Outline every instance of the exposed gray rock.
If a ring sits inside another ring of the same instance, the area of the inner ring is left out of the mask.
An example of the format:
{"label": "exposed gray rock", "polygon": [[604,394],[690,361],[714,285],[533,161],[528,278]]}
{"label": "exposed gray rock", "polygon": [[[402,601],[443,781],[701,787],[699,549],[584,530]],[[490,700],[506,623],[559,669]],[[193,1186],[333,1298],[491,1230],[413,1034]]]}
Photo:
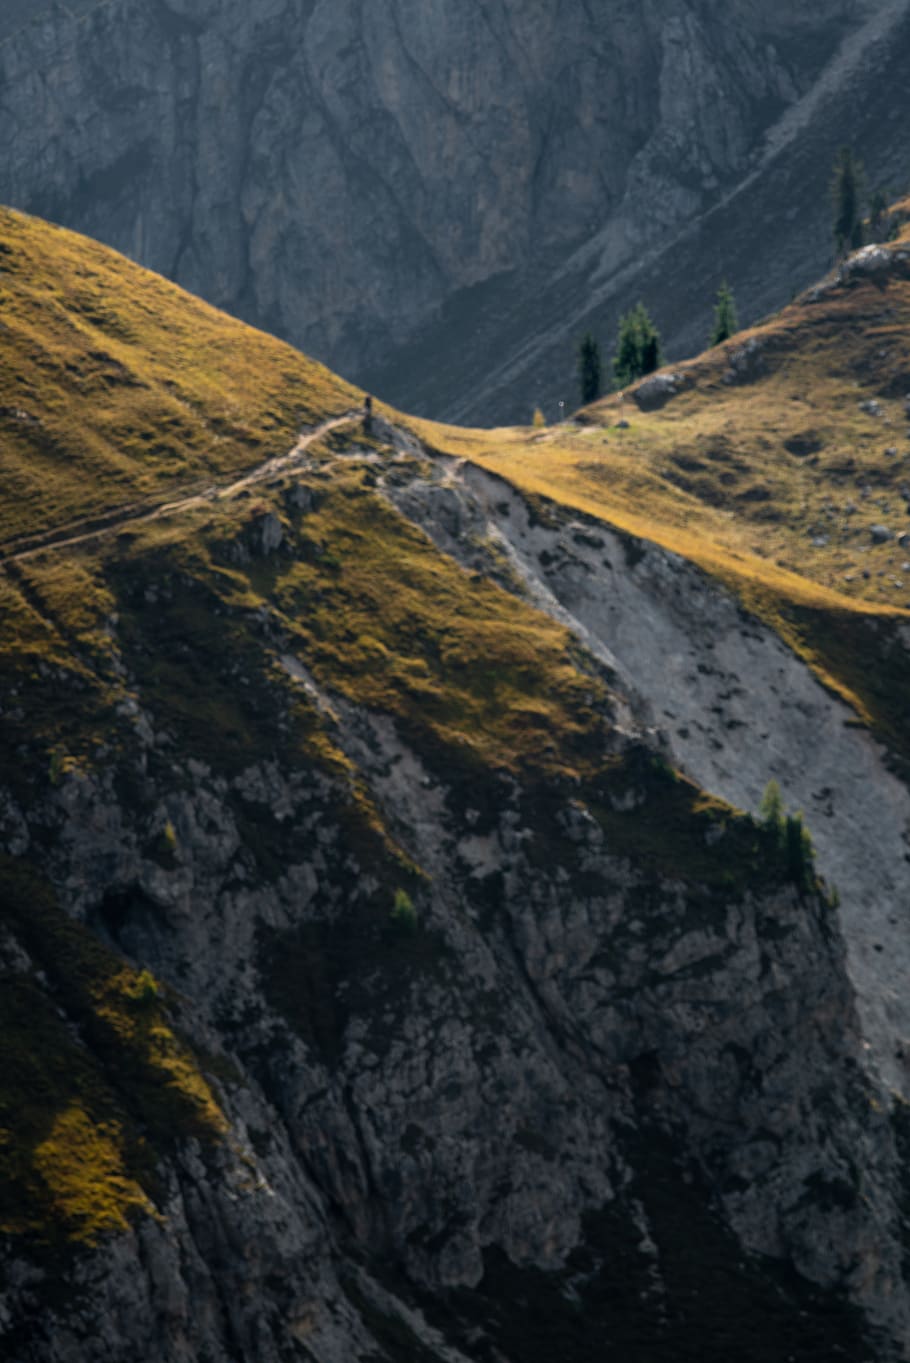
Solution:
{"label": "exposed gray rock", "polygon": [[250,529],[250,535],[259,551],[262,555],[267,556],[275,552],[282,545],[284,538],[284,531],[280,520],[274,513],[269,512],[257,520]]}
{"label": "exposed gray rock", "polygon": [[313,490],[301,481],[295,481],[290,484],[286,492],[284,500],[289,511],[300,513],[309,511],[314,504],[314,495]]}
{"label": "exposed gray rock", "polygon": [[850,255],[840,266],[841,280],[848,281],[858,277],[879,277],[893,274],[899,276],[906,275],[910,254],[905,249],[893,248],[884,245],[872,244]]}
{"label": "exposed gray rock", "polygon": [[661,409],[679,393],[691,385],[691,378],[685,373],[681,372],[660,373],[646,379],[633,390],[634,398],[641,411],[652,411]]}
{"label": "exposed gray rock", "polygon": [[743,614],[737,604],[699,571],[671,553],[641,542],[633,555],[620,535],[597,524],[595,536],[569,519],[558,529],[534,523],[505,483],[474,467],[454,465],[439,471],[449,488],[462,484],[463,515],[474,515],[470,540],[455,541],[432,515],[434,500],[418,487],[388,489],[443,547],[477,568],[476,545],[496,543],[509,558],[515,578],[529,598],[574,630],[583,644],[620,680],[631,722],[668,729],[672,758],[703,785],[740,807],[757,810],[768,778],[774,775],[795,807],[806,811],[824,873],[839,890],[851,975],[857,989],[867,1042],[890,1087],[910,1095],[910,1071],[895,1062],[895,1041],[910,1034],[910,1006],[904,1005],[903,973],[910,970],[910,941],[893,905],[910,902],[910,866],[904,858],[910,835],[910,792],[883,764],[874,744],[850,724],[851,712],[831,697],[772,631]]}
{"label": "exposed gray rock", "polygon": [[894,538],[894,532],[890,530],[887,526],[880,524],[870,526],[870,536],[873,542],[877,544],[888,542]]}
{"label": "exposed gray rock", "polygon": [[763,342],[757,337],[751,337],[747,342],[729,350],[729,367],[722,378],[726,384],[737,384],[752,381],[763,372]]}

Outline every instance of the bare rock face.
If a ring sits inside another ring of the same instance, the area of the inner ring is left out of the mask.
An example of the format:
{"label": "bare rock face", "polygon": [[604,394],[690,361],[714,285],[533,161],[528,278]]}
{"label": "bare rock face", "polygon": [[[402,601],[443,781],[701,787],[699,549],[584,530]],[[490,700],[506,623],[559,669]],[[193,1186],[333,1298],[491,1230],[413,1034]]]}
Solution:
{"label": "bare rock face", "polygon": [[[774,123],[812,92],[843,41],[895,7],[882,1],[822,0],[807,14],[787,4],[707,6],[697,0],[631,5],[618,0],[591,8],[512,0],[464,4],[449,0],[396,0],[366,7],[351,0],[82,1],[71,6],[6,4],[0,20],[0,84],[8,128],[0,155],[0,198],[100,238],[216,303],[269,329],[410,407],[498,411],[552,391],[558,375],[500,374],[491,387],[478,336],[502,359],[520,352],[534,330],[534,354],[574,317],[596,284],[636,266],[644,250],[661,247],[744,180]],[[552,287],[542,314],[526,315],[527,302]],[[572,258],[572,281],[555,273]]]}

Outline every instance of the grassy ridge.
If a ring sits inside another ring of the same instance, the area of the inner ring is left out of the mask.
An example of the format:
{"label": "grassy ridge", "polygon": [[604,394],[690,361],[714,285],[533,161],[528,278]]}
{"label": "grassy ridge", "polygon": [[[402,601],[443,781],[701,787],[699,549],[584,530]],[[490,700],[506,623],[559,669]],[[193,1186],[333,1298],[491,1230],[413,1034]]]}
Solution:
{"label": "grassy ridge", "polygon": [[[910,763],[910,710],[906,674],[906,636],[910,614],[910,541],[899,537],[910,533],[910,434],[906,401],[910,393],[910,270],[904,258],[910,245],[910,227],[890,247],[894,268],[809,290],[779,315],[693,360],[663,372],[678,376],[678,394],[658,410],[639,410],[634,389],[592,405],[573,423],[549,429],[466,430],[424,421],[410,423],[432,448],[480,464],[528,493],[602,520],[625,533],[660,544],[712,574],[771,626],[905,763]],[[887,540],[872,531],[881,524],[892,534]]]}
{"label": "grassy ridge", "polygon": [[[622,528],[668,545],[712,570],[762,581],[782,592],[827,601],[822,586],[845,598],[904,609],[910,606],[910,544],[898,544],[898,535],[910,531],[910,417],[905,404],[910,395],[910,227],[888,248],[894,268],[869,275],[852,273],[841,286],[833,278],[802,295],[775,317],[692,360],[662,371],[678,378],[679,394],[658,410],[638,410],[635,385],[622,401],[614,394],[579,413],[579,422],[544,430],[470,431],[424,422],[414,423],[434,447],[479,461],[534,490],[609,519]],[[895,538],[876,544],[870,530],[883,523]]]}
{"label": "grassy ridge", "polygon": [[298,430],[357,404],[360,395],[329,371],[280,342],[224,315],[108,249],[64,230],[0,208],[0,464],[4,492],[0,507],[0,543],[99,514],[118,506],[171,494],[176,488],[247,468],[292,446]]}

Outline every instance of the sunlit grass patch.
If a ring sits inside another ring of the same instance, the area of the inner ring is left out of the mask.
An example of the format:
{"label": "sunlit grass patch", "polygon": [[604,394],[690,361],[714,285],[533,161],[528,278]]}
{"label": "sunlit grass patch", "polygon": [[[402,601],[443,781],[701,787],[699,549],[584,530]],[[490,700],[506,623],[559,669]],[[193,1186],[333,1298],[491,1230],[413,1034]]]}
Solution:
{"label": "sunlit grass patch", "polygon": [[0,212],[0,301],[5,325],[0,333],[0,462],[5,486],[0,515],[0,542],[101,513],[117,505],[154,498],[184,483],[243,469],[292,446],[300,429],[357,404],[358,394],[339,378],[286,345],[223,314],[99,244],[3,208]]}
{"label": "sunlit grass patch", "polygon": [[[608,397],[580,414],[581,422],[546,429],[464,430],[425,421],[411,423],[430,446],[446,454],[471,460],[514,483],[525,495],[598,518],[627,534],[666,547],[718,579],[779,633],[898,755],[910,749],[904,677],[907,650],[899,630],[910,618],[910,422],[905,402],[910,390],[910,281],[904,265],[880,280],[859,278],[804,295],[779,315],[695,359],[664,371],[684,375],[678,395],[657,410],[639,410],[633,394]],[[846,637],[891,638],[896,643],[885,667],[870,666],[843,644]]]}
{"label": "sunlit grass patch", "polygon": [[148,987],[148,973],[133,969],[60,911],[48,883],[26,863],[0,857],[0,929],[11,932],[28,954],[34,971],[6,972],[0,990],[0,1229],[48,1240],[94,1241],[103,1233],[124,1230],[136,1214],[154,1212],[155,1165],[161,1153],[188,1136],[216,1142],[227,1132],[227,1121],[193,1054],[174,1031],[163,990]]}

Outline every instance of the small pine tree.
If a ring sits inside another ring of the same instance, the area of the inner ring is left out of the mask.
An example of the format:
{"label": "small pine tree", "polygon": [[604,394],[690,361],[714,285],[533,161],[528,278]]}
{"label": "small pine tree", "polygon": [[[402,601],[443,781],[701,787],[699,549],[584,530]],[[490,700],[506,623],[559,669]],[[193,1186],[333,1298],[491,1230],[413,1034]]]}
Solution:
{"label": "small pine tree", "polygon": [[763,794],[759,809],[759,814],[762,824],[769,832],[782,841],[785,819],[785,809],[781,790],[777,781],[773,779],[768,782]]}
{"label": "small pine tree", "polygon": [[532,424],[535,429],[541,429],[547,427],[547,420],[541,408],[537,407],[534,411],[532,419]]}
{"label": "small pine tree", "polygon": [[662,360],[660,337],[653,325],[649,322],[650,330],[646,331],[643,336],[641,352],[641,375],[644,376],[654,372],[660,367]]}
{"label": "small pine tree", "polygon": [[739,326],[733,293],[725,280],[718,289],[714,317],[714,325],[710,342],[710,346],[716,346],[731,338],[739,330]]}
{"label": "small pine tree", "polygon": [[587,333],[580,342],[578,347],[577,370],[582,405],[587,405],[595,401],[602,395],[602,369],[599,345],[591,333]]}
{"label": "small pine tree", "polygon": [[639,303],[635,308],[620,319],[616,350],[613,362],[614,375],[620,387],[624,387],[660,367],[662,361],[661,344],[659,333],[643,304]]}
{"label": "small pine tree", "polygon": [[815,876],[814,869],[814,850],[810,834],[804,825],[801,813],[786,817],[784,845],[789,876],[801,892],[811,890]]}
{"label": "small pine tree", "polygon": [[877,239],[884,235],[886,230],[889,202],[889,196],[886,190],[878,188],[871,197],[869,208],[869,225],[871,235]]}
{"label": "small pine tree", "polygon": [[624,314],[620,320],[617,341],[617,346],[613,361],[614,376],[620,387],[625,386],[639,376],[640,362],[640,343],[634,313]]}
{"label": "small pine tree", "polygon": [[406,890],[398,888],[395,893],[393,905],[390,915],[391,920],[395,928],[404,935],[412,935],[417,932],[418,921],[417,911],[410,896]]}
{"label": "small pine tree", "polygon": [[864,195],[864,174],[862,165],[850,147],[844,146],[839,150],[835,163],[831,189],[834,212],[833,221],[833,230],[838,258],[842,257],[849,249],[857,249],[863,243],[862,202]]}
{"label": "small pine tree", "polygon": [[776,780],[770,780],[766,786],[759,809],[760,820],[777,854],[783,855],[788,877],[802,893],[810,891],[816,882],[813,845],[811,837],[804,824],[802,813],[789,814],[786,810],[780,787]]}

